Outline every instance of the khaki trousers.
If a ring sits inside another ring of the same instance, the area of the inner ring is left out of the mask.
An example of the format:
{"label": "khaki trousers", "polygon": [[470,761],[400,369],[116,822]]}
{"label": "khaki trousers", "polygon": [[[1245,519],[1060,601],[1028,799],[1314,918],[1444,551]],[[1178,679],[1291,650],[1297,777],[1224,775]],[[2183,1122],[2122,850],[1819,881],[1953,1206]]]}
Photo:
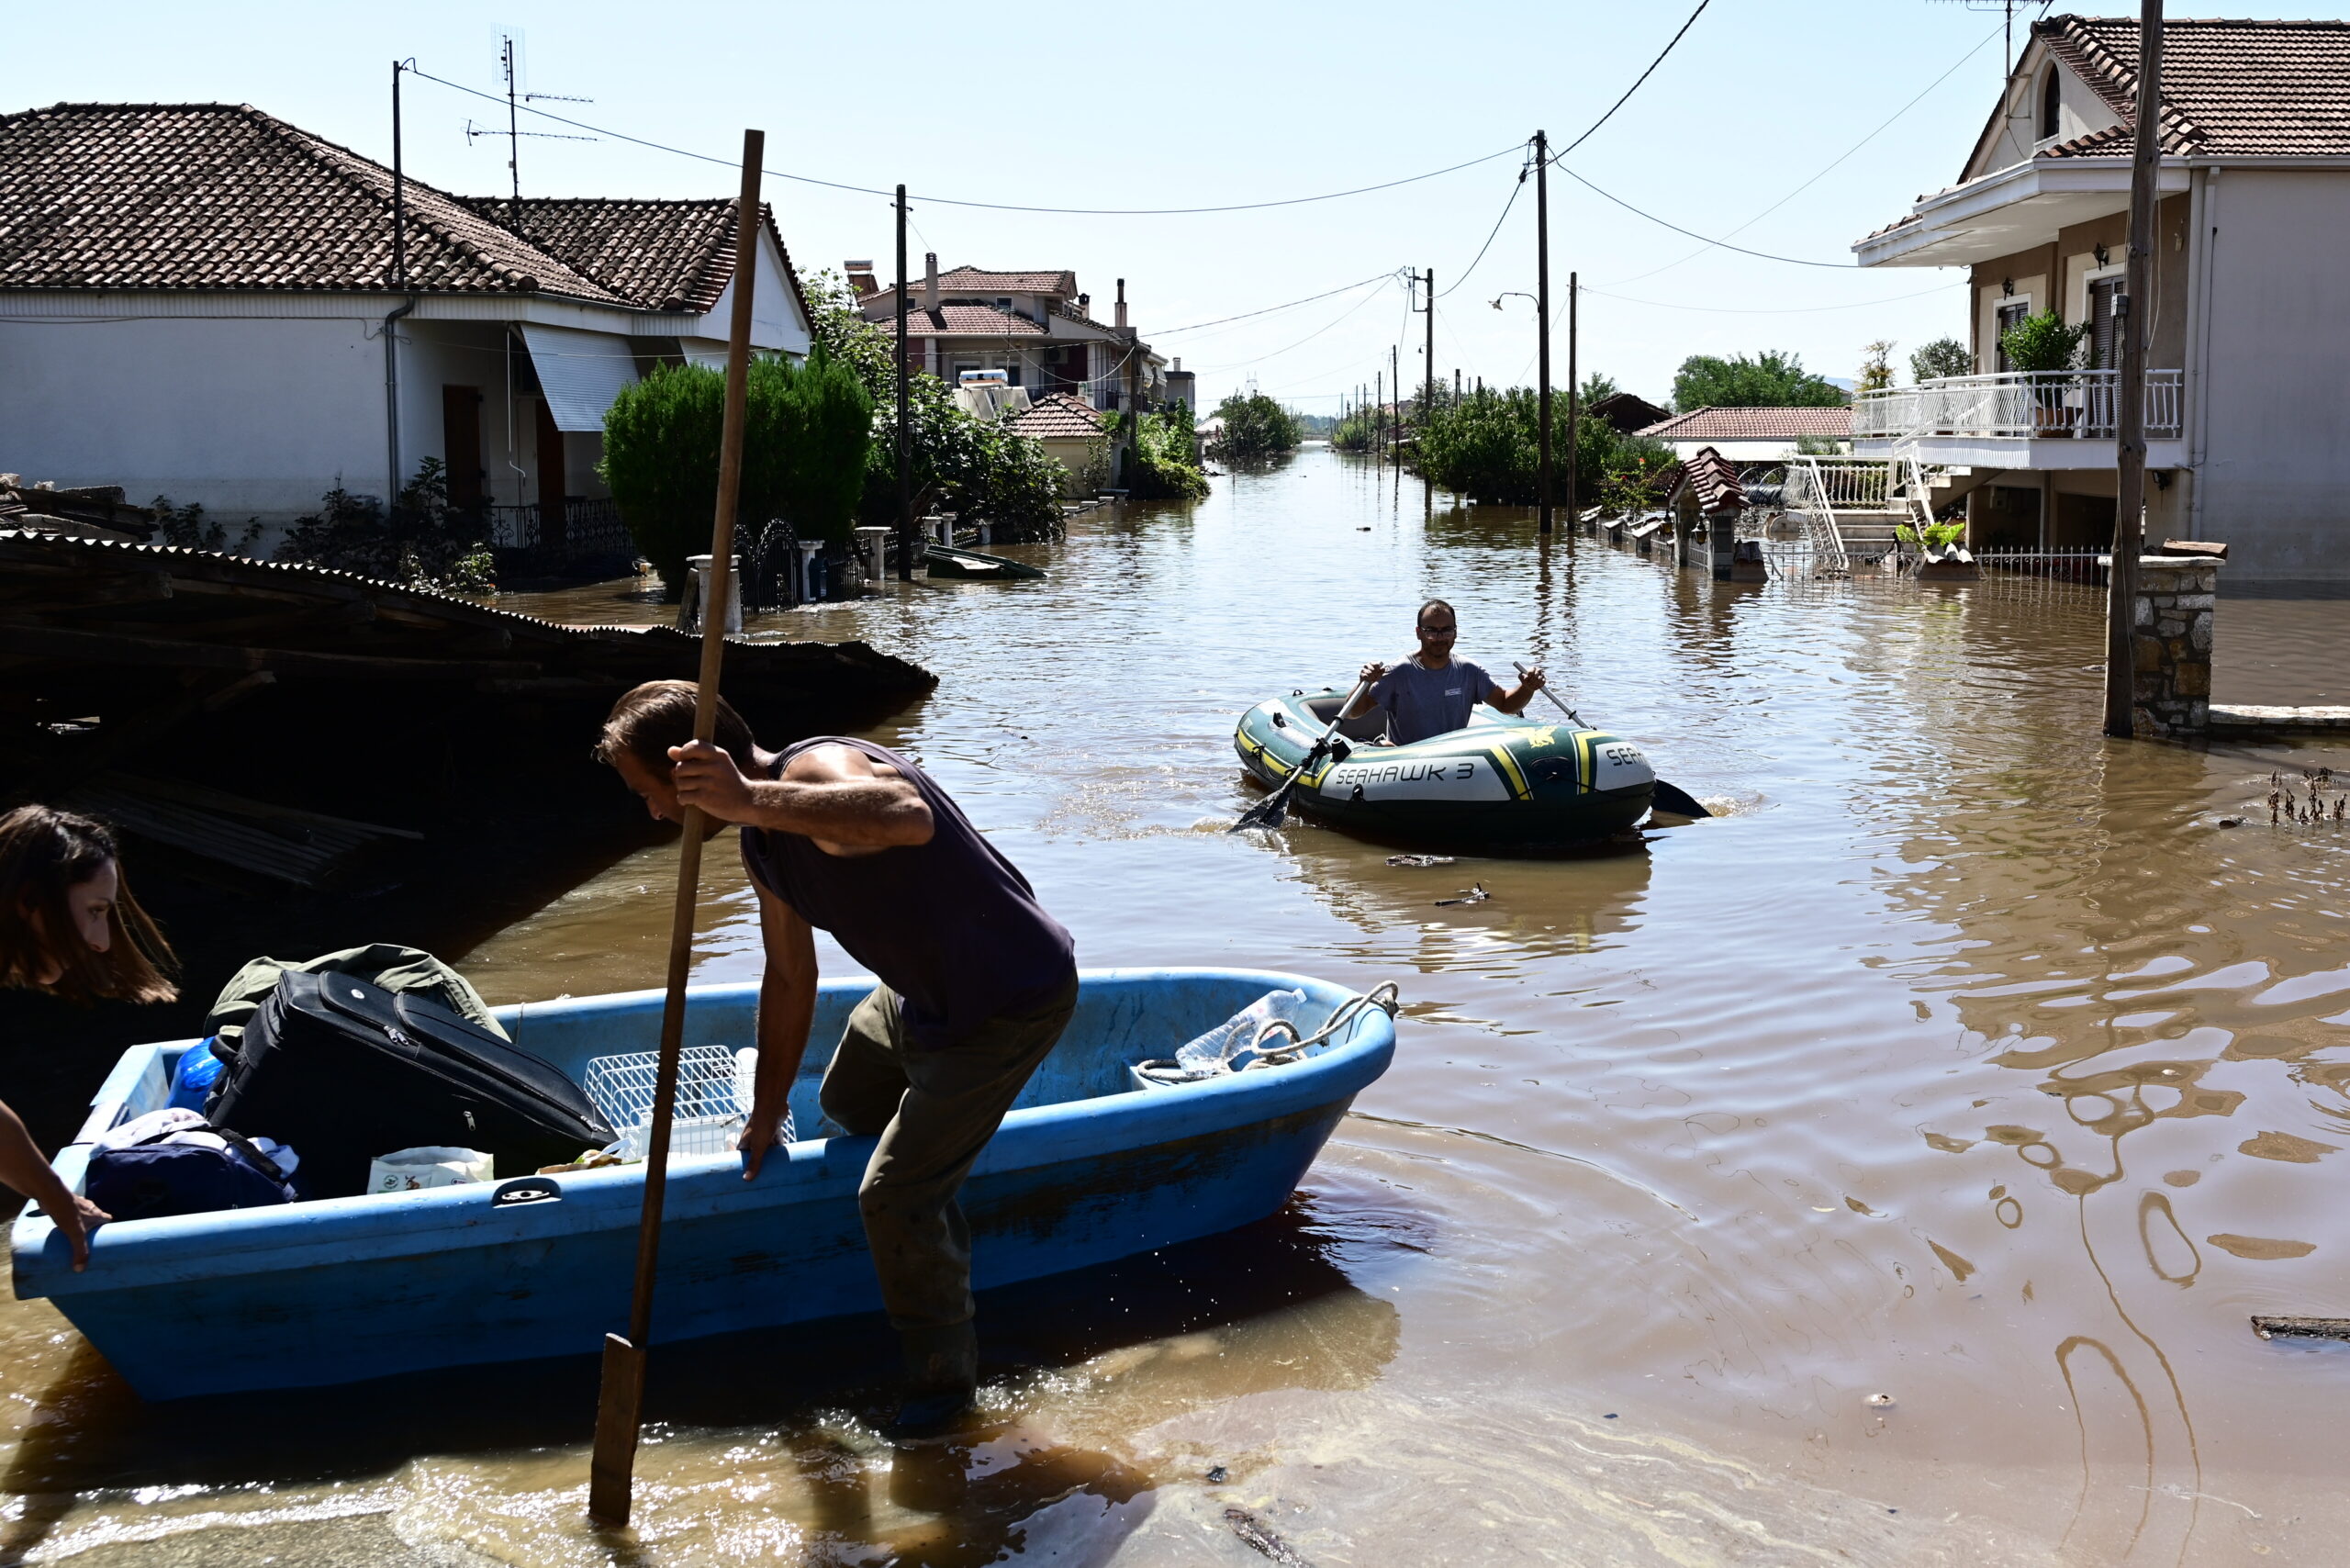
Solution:
{"label": "khaki trousers", "polygon": [[891,1324],[911,1334],[965,1324],[973,1317],[968,1228],[956,1196],[976,1159],[1037,1067],[1051,1051],[1074,1011],[1079,986],[1073,972],[1065,987],[1032,1011],[997,1015],[954,1047],[925,1050],[907,1038],[898,995],[880,986],[855,1009],[822,1083],[819,1099],[825,1114],[851,1135],[879,1138],[859,1189],[860,1214]]}

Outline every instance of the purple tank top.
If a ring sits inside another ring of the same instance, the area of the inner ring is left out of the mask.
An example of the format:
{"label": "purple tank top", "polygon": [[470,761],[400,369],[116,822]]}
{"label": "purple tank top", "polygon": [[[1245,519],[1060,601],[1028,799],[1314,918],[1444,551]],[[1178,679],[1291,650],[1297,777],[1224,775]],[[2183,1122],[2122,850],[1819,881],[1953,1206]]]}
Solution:
{"label": "purple tank top", "polygon": [[827,735],[796,743],[780,752],[775,777],[796,756],[818,745],[843,745],[896,770],[917,789],[933,814],[934,835],[925,845],[895,846],[865,856],[835,857],[801,834],[744,827],[740,835],[746,868],[758,882],[819,928],[903,999],[903,1014],[914,1044],[925,1048],[951,1047],[990,1017],[1044,1004],[1073,973],[1073,939],[1037,902],[1027,879],[982,836],[942,788],[911,760],[868,741]]}

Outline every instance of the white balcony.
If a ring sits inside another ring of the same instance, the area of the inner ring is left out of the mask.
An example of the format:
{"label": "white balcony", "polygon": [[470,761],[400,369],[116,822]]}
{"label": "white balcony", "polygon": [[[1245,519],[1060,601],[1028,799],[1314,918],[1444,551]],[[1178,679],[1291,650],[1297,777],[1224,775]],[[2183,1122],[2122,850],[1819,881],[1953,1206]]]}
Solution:
{"label": "white balcony", "polygon": [[[2014,372],[1943,378],[1860,395],[1853,407],[1854,454],[1885,456],[1897,448],[1912,451],[1924,463],[2016,469],[2112,468],[2119,404],[2119,372],[2111,369],[2060,372]],[[2150,467],[2175,467],[2183,465],[2183,372],[2171,369],[2146,372],[2144,417]]]}

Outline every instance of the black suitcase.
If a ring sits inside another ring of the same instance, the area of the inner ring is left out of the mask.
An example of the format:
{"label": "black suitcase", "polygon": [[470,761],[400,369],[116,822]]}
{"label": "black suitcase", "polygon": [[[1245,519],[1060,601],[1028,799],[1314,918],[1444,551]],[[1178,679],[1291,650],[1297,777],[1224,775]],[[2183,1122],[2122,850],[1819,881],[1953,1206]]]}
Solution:
{"label": "black suitcase", "polygon": [[270,1137],[294,1148],[312,1195],[322,1199],[361,1193],[373,1159],[417,1146],[459,1146],[492,1154],[499,1177],[528,1173],[614,1142],[616,1136],[580,1088],[556,1068],[423,996],[391,992],[351,975],[287,973],[252,1020],[206,1105],[207,1119],[251,1137]]}

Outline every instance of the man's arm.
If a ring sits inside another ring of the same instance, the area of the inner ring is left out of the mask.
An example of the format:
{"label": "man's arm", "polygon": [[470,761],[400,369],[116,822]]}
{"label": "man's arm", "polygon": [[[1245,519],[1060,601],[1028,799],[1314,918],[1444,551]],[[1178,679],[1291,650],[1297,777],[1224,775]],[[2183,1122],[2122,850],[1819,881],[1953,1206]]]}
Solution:
{"label": "man's arm", "polygon": [[817,990],[818,966],[810,925],[795,909],[755,880],[766,962],[755,1022],[757,1056],[752,1108],[740,1144],[746,1181],[756,1177],[768,1147],[773,1144],[806,1051]]}
{"label": "man's arm", "polygon": [[1340,714],[1341,719],[1351,719],[1371,711],[1377,705],[1374,693],[1376,684],[1386,677],[1389,668],[1384,664],[1374,661],[1363,666],[1359,675],[1359,690]]}
{"label": "man's arm", "polygon": [[822,745],[793,758],[780,779],[746,779],[727,752],[708,743],[691,742],[670,750],[678,801],[722,822],[801,834],[825,846],[860,851],[926,844],[935,829],[930,810],[913,783],[849,746]]}
{"label": "man's arm", "polygon": [[1539,666],[1525,670],[1517,686],[1505,693],[1496,682],[1491,685],[1490,705],[1501,711],[1514,715],[1522,712],[1534,694],[1545,686],[1544,673]]}
{"label": "man's arm", "polygon": [[86,1199],[70,1191],[39,1151],[20,1120],[6,1104],[0,1104],[0,1182],[38,1204],[67,1238],[72,1250],[73,1270],[80,1272],[86,1264],[89,1250],[88,1231],[111,1217]]}

